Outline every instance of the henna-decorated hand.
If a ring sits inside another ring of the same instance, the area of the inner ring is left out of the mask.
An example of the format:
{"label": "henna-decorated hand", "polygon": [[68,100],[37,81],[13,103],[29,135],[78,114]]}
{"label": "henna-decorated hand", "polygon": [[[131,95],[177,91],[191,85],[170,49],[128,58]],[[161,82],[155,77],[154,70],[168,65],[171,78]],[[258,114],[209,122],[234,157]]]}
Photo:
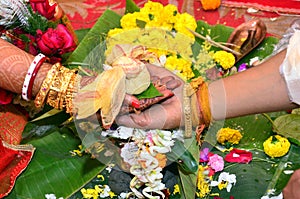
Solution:
{"label": "henna-decorated hand", "polygon": [[[184,82],[178,77],[166,69],[164,68],[153,65],[146,65],[151,75],[152,81],[159,91],[161,91],[164,96],[140,101],[140,108],[133,108],[131,105],[136,103],[131,103],[137,100],[134,96],[126,96],[125,98],[124,105],[121,110],[121,113],[116,119],[117,124],[131,127],[135,128],[154,129],[170,129],[175,128],[180,126],[183,121],[182,118],[182,93]],[[124,112],[132,112],[137,109],[137,112],[124,115]]]}

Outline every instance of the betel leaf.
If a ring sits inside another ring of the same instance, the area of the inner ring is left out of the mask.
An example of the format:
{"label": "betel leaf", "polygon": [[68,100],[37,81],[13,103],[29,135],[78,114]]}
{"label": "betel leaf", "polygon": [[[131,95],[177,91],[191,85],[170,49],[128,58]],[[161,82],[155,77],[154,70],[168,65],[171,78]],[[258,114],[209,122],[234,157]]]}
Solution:
{"label": "betel leaf", "polygon": [[140,100],[141,99],[152,98],[162,96],[164,95],[160,93],[152,83],[150,83],[149,87],[144,91],[141,93],[135,96]]}
{"label": "betel leaf", "polygon": [[280,116],[274,120],[274,131],[281,135],[286,137],[295,139],[299,141],[300,141],[300,115],[296,114],[288,114]]}
{"label": "betel leaf", "polygon": [[66,131],[56,131],[41,138],[30,141],[26,144],[32,144],[36,149],[32,160],[24,172],[18,178],[12,192],[8,195],[7,199],[24,198],[33,198],[31,199],[45,198],[45,194],[55,194],[57,198],[62,197],[67,198],[75,192],[79,190],[82,186],[88,182],[106,167],[98,161],[93,159],[88,154],[81,157],[77,156],[71,156],[70,151],[77,149],[80,142],[79,138],[75,137]]}

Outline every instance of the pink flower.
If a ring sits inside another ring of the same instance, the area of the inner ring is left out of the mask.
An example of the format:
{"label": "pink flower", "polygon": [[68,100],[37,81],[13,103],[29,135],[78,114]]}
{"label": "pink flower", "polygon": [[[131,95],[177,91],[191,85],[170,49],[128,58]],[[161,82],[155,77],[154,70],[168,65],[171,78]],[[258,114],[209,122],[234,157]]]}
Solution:
{"label": "pink flower", "polygon": [[209,157],[208,165],[210,165],[212,169],[216,172],[221,171],[224,169],[224,161],[222,157],[216,154],[214,154],[210,156]]}
{"label": "pink flower", "polygon": [[234,148],[234,149],[231,150],[230,153],[228,153],[225,157],[225,161],[229,162],[246,163],[246,164],[250,162],[252,159],[252,153],[248,151],[243,150]]}
{"label": "pink flower", "polygon": [[208,161],[209,153],[209,148],[205,147],[207,148],[204,148],[204,149],[200,151],[200,162],[207,162]]}
{"label": "pink flower", "polygon": [[64,53],[73,51],[76,47],[76,45],[73,37],[65,26],[59,23],[56,29],[48,28],[46,32],[43,33],[41,30],[37,30],[37,44],[42,53],[43,53],[48,56],[51,56],[59,54],[60,55],[64,54]]}
{"label": "pink flower", "polygon": [[49,20],[53,20],[58,19],[62,16],[62,11],[61,9],[56,2],[51,0],[50,2],[47,0],[30,0],[30,4],[33,10],[34,11],[39,13],[43,16]]}

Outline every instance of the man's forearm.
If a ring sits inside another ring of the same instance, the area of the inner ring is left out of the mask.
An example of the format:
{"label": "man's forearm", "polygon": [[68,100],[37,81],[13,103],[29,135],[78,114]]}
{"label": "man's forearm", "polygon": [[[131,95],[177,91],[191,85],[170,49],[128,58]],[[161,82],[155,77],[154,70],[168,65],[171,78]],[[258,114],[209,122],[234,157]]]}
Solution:
{"label": "man's forearm", "polygon": [[252,114],[284,110],[287,110],[298,106],[290,102],[286,85],[284,80],[279,71],[279,68],[285,56],[285,50],[265,62],[259,65],[247,70],[223,79],[210,83],[209,88],[212,116],[214,120],[218,120]]}

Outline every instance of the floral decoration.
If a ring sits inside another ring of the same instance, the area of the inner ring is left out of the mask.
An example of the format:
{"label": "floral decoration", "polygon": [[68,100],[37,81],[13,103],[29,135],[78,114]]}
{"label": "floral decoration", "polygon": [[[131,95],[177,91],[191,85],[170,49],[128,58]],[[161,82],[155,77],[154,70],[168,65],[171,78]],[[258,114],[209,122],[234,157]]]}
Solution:
{"label": "floral decoration", "polygon": [[227,154],[224,159],[225,159],[226,162],[230,162],[245,163],[250,163],[250,162],[252,159],[252,153],[249,151],[239,149],[235,148],[231,150],[230,153]]}
{"label": "floral decoration", "polygon": [[231,144],[230,145],[234,144],[238,144],[242,137],[242,135],[239,130],[231,129],[233,128],[225,127],[227,128],[222,128],[218,131],[216,137],[217,135],[217,140],[220,144],[225,145],[227,143]]}
{"label": "floral decoration", "polygon": [[275,136],[271,136],[263,143],[264,151],[266,154],[273,158],[276,157],[280,157],[285,155],[289,150],[291,144],[290,143],[287,138],[283,137],[279,135],[273,135]]}
{"label": "floral decoration", "polygon": [[63,58],[64,54],[71,52],[77,47],[77,38],[68,19],[61,8],[55,1],[43,0],[31,0],[28,2],[23,1],[1,0],[1,5],[4,5],[0,8],[1,12],[0,19],[1,34],[3,38],[33,55],[37,55],[38,53],[42,53],[49,57],[52,63],[59,61],[64,61]]}

